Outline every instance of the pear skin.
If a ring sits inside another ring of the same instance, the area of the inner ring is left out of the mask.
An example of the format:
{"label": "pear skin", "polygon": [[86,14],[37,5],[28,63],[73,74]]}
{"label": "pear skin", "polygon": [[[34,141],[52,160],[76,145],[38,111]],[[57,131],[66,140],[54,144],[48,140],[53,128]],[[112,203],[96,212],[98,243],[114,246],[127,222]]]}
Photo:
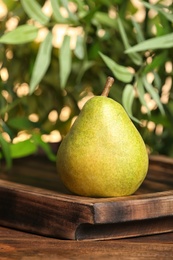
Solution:
{"label": "pear skin", "polygon": [[71,192],[81,196],[98,197],[111,197],[131,195],[136,191],[145,179],[148,169],[148,154],[143,140],[136,128],[133,124],[122,106],[114,100],[103,95],[94,97],[87,101],[69,132],[63,140],[58,150],[57,157],[57,169],[61,179],[64,184]]}

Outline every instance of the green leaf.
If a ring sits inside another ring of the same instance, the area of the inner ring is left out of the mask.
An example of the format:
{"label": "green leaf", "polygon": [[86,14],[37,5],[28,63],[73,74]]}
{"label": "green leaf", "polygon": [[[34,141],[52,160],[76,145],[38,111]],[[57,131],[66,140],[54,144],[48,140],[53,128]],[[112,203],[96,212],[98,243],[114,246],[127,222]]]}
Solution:
{"label": "green leaf", "polygon": [[111,70],[115,77],[116,78],[123,82],[127,83],[132,81],[133,75],[127,68],[128,67],[126,67],[119,65],[114,61],[102,53],[100,51],[99,53],[105,63],[109,68]]}
{"label": "green leaf", "polygon": [[155,87],[159,90],[161,90],[162,86],[162,81],[160,76],[158,72],[156,71],[153,72],[154,76],[154,83]]}
{"label": "green leaf", "polygon": [[134,27],[136,31],[136,38],[138,42],[141,42],[145,40],[142,29],[141,28],[138,22],[134,21],[136,20],[132,18],[131,20]]}
{"label": "green leaf", "polygon": [[39,1],[34,0],[30,1],[31,0],[21,0],[21,4],[22,4],[24,10],[29,17],[35,20],[44,25],[48,23],[49,19],[49,17],[45,15],[42,11],[41,7],[38,2]]}
{"label": "green leaf", "polygon": [[5,140],[1,134],[0,135],[0,158],[3,158],[4,157],[6,161],[7,167],[8,168],[10,168],[12,164],[12,161],[10,147],[10,143],[9,143]]}
{"label": "green leaf", "polygon": [[134,89],[132,85],[131,84],[127,84],[124,89],[123,91],[122,98],[122,103],[127,113],[132,120],[138,123],[140,123],[140,121],[132,115],[134,114],[132,112],[132,107],[134,99]]}
{"label": "green leaf", "polygon": [[117,28],[116,21],[115,19],[110,18],[108,14],[106,13],[100,12],[96,12],[94,18],[96,21],[103,25],[105,25],[116,29]]}
{"label": "green leaf", "polygon": [[139,97],[139,99],[142,105],[146,107],[147,111],[148,116],[149,115],[151,114],[147,104],[144,98],[145,93],[144,86],[142,79],[143,78],[138,78],[137,81],[137,90]]}
{"label": "green leaf", "polygon": [[32,41],[36,38],[38,33],[38,29],[34,26],[33,25],[29,25],[25,24],[27,25],[22,25],[17,27],[17,28],[12,31],[5,33],[0,39],[0,43],[11,44],[22,44],[27,43]]}
{"label": "green leaf", "polygon": [[69,10],[69,1],[67,0],[61,0],[61,2],[64,8],[67,10],[68,14],[70,20],[74,22],[74,21],[78,20],[77,19],[76,15]]}
{"label": "green leaf", "polygon": [[85,52],[84,47],[84,43],[83,36],[82,38],[79,34],[77,37],[77,41],[76,46],[74,52],[74,53],[76,56],[78,58],[82,60],[84,58]]}
{"label": "green leaf", "polygon": [[60,23],[64,23],[66,20],[64,17],[63,18],[60,12],[60,5],[58,0],[51,0],[51,2],[53,13],[53,17],[55,18],[56,22]]}
{"label": "green leaf", "polygon": [[10,128],[13,128],[19,130],[28,129],[26,130],[31,129],[36,125],[36,124],[32,122],[26,117],[21,117],[17,116],[13,118],[10,118],[7,122],[9,127],[10,125]]}
{"label": "green leaf", "polygon": [[163,52],[162,52],[154,57],[152,60],[152,62],[146,65],[144,69],[144,74],[148,73],[148,72],[152,71],[157,68],[160,68],[161,65],[164,64],[167,58],[167,52],[165,51]]}
{"label": "green leaf", "polygon": [[72,59],[71,55],[70,42],[70,36],[66,35],[65,34],[64,39],[62,45],[60,49],[59,59],[60,65],[60,84],[62,88],[64,88],[66,84],[68,78],[71,71]]}
{"label": "green leaf", "polygon": [[10,144],[10,146],[11,154],[12,158],[19,158],[27,156],[32,154],[36,152],[37,151],[37,147],[35,143],[34,143],[32,139],[28,139],[26,140],[12,144]]}
{"label": "green leaf", "polygon": [[[131,47],[128,41],[128,36],[127,36],[122,23],[120,18],[117,19],[120,33],[125,47],[125,49],[127,49]],[[131,58],[131,60],[137,65],[141,65],[142,61],[142,60],[141,56],[137,53],[133,52],[135,53],[131,53],[127,55]]]}
{"label": "green leaf", "polygon": [[73,0],[73,1],[77,6],[80,11],[82,10],[86,10],[85,6],[86,8],[84,1],[85,0]]}
{"label": "green leaf", "polygon": [[39,49],[34,66],[30,82],[30,94],[32,94],[39,83],[42,79],[46,72],[50,64],[51,59],[52,43],[52,33],[50,32],[49,31],[45,39],[41,44],[39,48]]}
{"label": "green leaf", "polygon": [[32,140],[33,139],[35,144],[43,149],[43,150],[51,161],[56,161],[56,156],[52,151],[49,144],[43,141],[40,134],[33,134],[32,136]]}
{"label": "green leaf", "polygon": [[160,98],[158,94],[152,85],[147,81],[146,77],[143,77],[143,83],[146,89],[151,96],[154,100],[158,106],[159,109],[162,115],[166,114],[165,113],[163,106],[160,100]]}
{"label": "green leaf", "polygon": [[[160,12],[163,16],[167,17],[165,18],[171,22],[173,22],[173,14],[169,12],[169,10],[168,6],[158,5],[157,4],[153,5],[147,2],[143,1],[141,1],[143,5],[149,9],[153,9],[158,12]],[[167,9],[167,11],[164,10]]]}
{"label": "green leaf", "polygon": [[11,127],[8,126],[7,122],[6,122],[1,119],[0,120],[0,128],[2,128],[3,132],[6,132],[9,136],[11,140],[15,137],[15,135],[11,128]]}
{"label": "green leaf", "polygon": [[173,47],[173,33],[171,33],[166,35],[153,38],[146,40],[145,41],[138,44],[126,50],[125,53],[129,53],[143,51],[157,49],[164,49]]}

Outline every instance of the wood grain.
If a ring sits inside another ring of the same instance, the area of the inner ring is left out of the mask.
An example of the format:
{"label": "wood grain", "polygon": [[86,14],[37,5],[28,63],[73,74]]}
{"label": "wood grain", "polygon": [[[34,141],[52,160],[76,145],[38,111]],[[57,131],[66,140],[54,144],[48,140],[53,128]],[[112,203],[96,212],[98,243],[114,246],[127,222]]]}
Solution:
{"label": "wood grain", "polygon": [[122,238],[169,232],[173,231],[173,159],[162,157],[154,157],[150,158],[150,165],[148,174],[146,179],[136,194],[127,197],[115,198],[89,198],[72,195],[64,188],[57,175],[55,165],[41,157],[30,157],[23,160],[16,160],[13,169],[7,173],[3,168],[0,175],[0,225],[52,237],[81,240],[103,240],[115,238]]}
{"label": "wood grain", "polygon": [[46,237],[40,236],[14,230],[8,228],[0,227],[0,260],[20,260],[18,259],[26,260],[63,260],[67,259],[74,260],[89,259],[100,260],[104,259],[113,260],[117,259],[144,260],[148,259],[157,260],[169,260],[173,258],[173,233],[164,234],[142,237],[103,241],[79,241],[48,238]]}

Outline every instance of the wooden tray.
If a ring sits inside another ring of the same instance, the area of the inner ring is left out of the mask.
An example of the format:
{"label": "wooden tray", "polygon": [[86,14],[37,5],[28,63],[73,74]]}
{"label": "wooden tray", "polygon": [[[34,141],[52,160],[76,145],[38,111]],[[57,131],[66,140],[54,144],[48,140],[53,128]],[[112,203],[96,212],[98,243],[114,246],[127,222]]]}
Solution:
{"label": "wooden tray", "polygon": [[43,157],[30,157],[23,159],[15,160],[13,169],[7,173],[1,164],[0,181],[0,225],[47,236],[66,239],[73,239],[80,240],[89,239],[98,240],[129,237],[169,232],[173,231],[173,159],[159,156],[150,158],[149,172],[144,182],[137,192],[132,196],[117,198],[89,198],[72,195],[64,188],[56,173],[55,164],[48,161]]}

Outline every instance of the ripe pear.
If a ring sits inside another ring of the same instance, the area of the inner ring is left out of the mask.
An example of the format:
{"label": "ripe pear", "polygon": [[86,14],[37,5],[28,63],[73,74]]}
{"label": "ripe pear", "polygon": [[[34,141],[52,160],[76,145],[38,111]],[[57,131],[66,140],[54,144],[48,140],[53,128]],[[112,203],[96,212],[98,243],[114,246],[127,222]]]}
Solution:
{"label": "ripe pear", "polygon": [[87,101],[76,120],[72,126],[69,132],[63,140],[58,150],[57,157],[57,169],[61,179],[64,184],[71,192],[81,196],[98,197],[110,197],[131,195],[137,190],[145,178],[148,170],[148,156],[144,142],[142,138],[122,106],[117,102],[107,97],[109,90],[113,83],[114,78],[108,77],[108,79],[103,92],[101,96],[96,96]]}

